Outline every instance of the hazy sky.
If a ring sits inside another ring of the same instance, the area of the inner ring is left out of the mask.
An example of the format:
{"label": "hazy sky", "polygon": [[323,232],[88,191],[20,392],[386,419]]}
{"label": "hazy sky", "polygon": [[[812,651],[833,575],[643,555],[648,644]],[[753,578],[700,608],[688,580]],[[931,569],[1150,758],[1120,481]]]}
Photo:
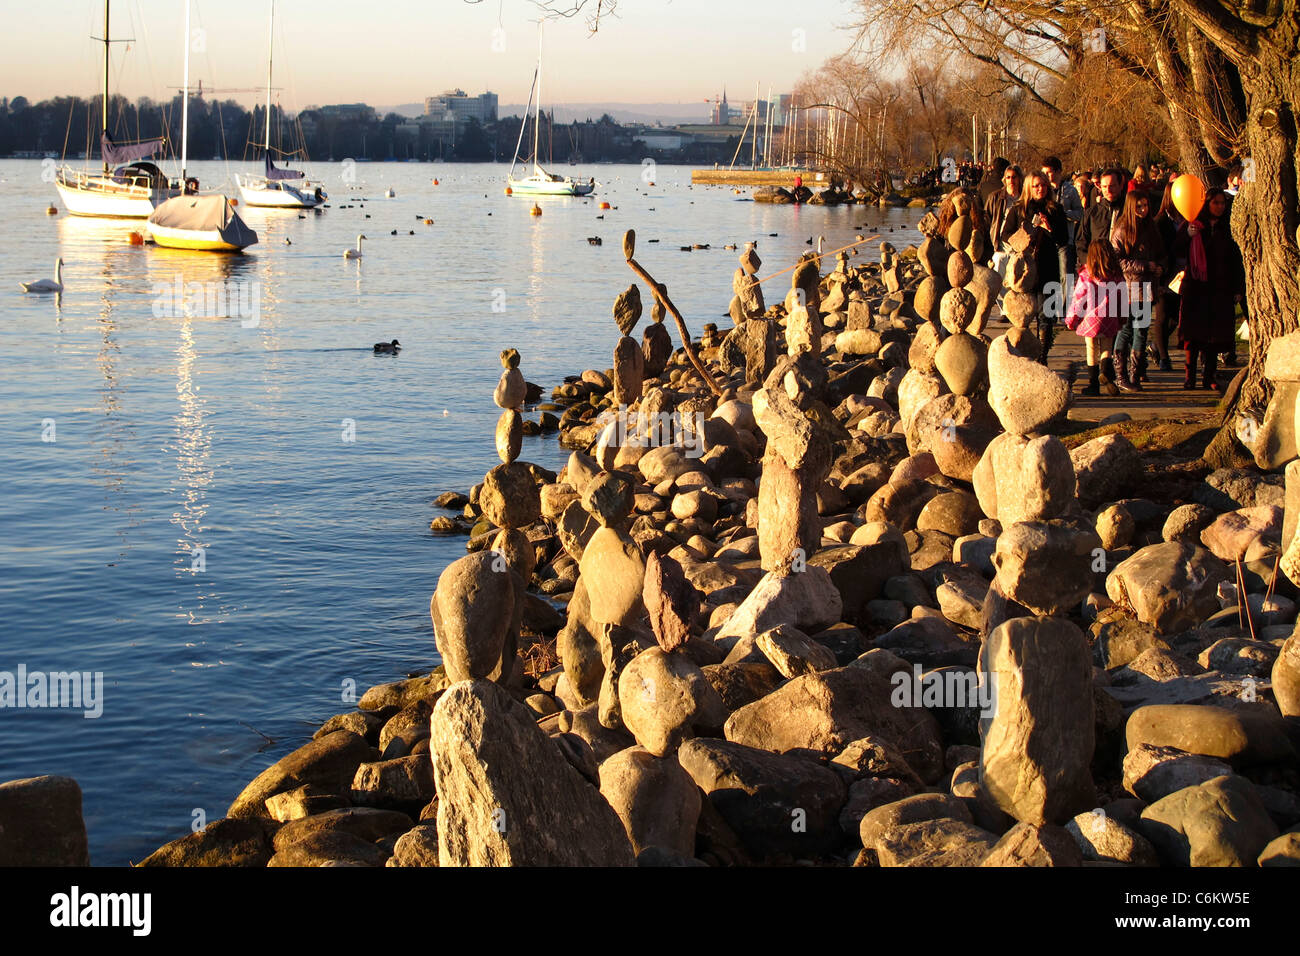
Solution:
{"label": "hazy sky", "polygon": [[[717,94],[725,83],[731,101],[752,98],[756,82],[776,92],[790,89],[798,78],[847,46],[855,3],[845,0],[619,0],[618,17],[603,19],[598,34],[589,37],[583,15],[546,24],[543,96],[547,104],[587,102],[700,102]],[[456,85],[473,94],[490,88],[503,104],[526,102],[537,50],[536,5],[523,0],[276,0],[276,94],[286,108],[360,100],[377,106],[412,103]],[[0,33],[0,96],[24,95],[33,101],[61,94],[92,94],[100,89],[102,46],[89,38],[102,35],[102,0],[38,0],[32,3],[2,0],[7,28]],[[113,46],[112,90],[130,97],[169,98],[182,83],[184,0],[113,0],[111,35],[136,41]],[[264,85],[269,0],[192,0],[192,29],[199,32],[191,59],[191,84],[224,89]],[[258,98],[256,92],[220,94],[248,103]]]}

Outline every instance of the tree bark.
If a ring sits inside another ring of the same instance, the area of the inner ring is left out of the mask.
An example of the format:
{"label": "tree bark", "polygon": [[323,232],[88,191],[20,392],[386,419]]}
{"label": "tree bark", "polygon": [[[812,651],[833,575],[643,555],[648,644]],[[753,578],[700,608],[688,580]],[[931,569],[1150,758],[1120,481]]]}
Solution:
{"label": "tree bark", "polygon": [[1252,57],[1237,63],[1247,104],[1245,132],[1251,166],[1232,210],[1232,231],[1245,260],[1250,337],[1250,354],[1246,377],[1220,431],[1205,452],[1206,461],[1218,468],[1241,457],[1245,450],[1236,437],[1238,420],[1245,414],[1261,421],[1273,388],[1263,375],[1265,358],[1273,338],[1300,330],[1300,195],[1296,176],[1300,170],[1300,150],[1294,110],[1294,91],[1300,87],[1300,12],[1292,2],[1289,9],[1271,26],[1256,32]]}

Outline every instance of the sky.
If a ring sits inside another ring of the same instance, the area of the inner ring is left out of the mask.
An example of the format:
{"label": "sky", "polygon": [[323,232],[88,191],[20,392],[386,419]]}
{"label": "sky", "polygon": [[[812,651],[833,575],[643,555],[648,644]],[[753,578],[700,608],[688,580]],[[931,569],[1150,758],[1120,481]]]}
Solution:
{"label": "sky", "polygon": [[[726,88],[731,103],[752,98],[757,83],[763,93],[789,91],[802,75],[848,47],[855,3],[848,0],[618,0],[617,17],[603,17],[596,35],[589,34],[584,13],[545,25],[544,103],[703,103]],[[537,55],[537,6],[529,0],[276,0],[275,85],[279,102],[289,110],[332,103],[365,102],[377,107],[413,103],[452,87],[497,93],[502,104],[526,102]],[[0,31],[0,96],[24,95],[32,102],[58,95],[98,93],[101,84],[102,45],[103,0],[0,0],[7,29]],[[249,105],[265,95],[252,89],[265,84],[269,0],[191,0],[191,82]],[[113,45],[112,90],[133,100],[142,95],[169,99],[182,84],[185,0],[111,0],[111,35],[135,42]]]}

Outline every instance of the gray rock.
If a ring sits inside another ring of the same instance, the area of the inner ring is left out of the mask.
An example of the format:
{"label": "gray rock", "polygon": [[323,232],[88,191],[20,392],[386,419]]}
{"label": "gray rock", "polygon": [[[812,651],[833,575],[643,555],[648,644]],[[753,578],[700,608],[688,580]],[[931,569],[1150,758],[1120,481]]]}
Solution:
{"label": "gray rock", "polygon": [[1217,591],[1219,583],[1232,580],[1228,568],[1205,549],[1185,543],[1167,542],[1144,547],[1115,567],[1106,579],[1106,593],[1116,604],[1131,606],[1139,620],[1153,625],[1163,633],[1174,633],[1197,625],[1219,609]]}
{"label": "gray rock", "polygon": [[536,724],[530,713],[496,684],[480,680],[454,684],[436,704],[431,723],[431,744],[438,800],[439,866],[557,866],[570,865],[631,866],[635,860],[621,820],[596,789],[574,770]]}
{"label": "gray rock", "polygon": [[1090,768],[1094,747],[1094,707],[1092,669],[1086,637],[1071,622],[1051,618],[1016,618],[1002,624],[987,637],[980,654],[981,680],[991,682],[996,692],[995,715],[981,719],[981,783],[997,807],[1024,823],[1061,823],[1094,804],[1095,794]]}
{"label": "gray rock", "polygon": [[1095,560],[1095,551],[1102,545],[1097,535],[1064,522],[1018,522],[1007,525],[998,539],[993,560],[1000,592],[1035,613],[1049,616],[1063,614],[1080,604],[1092,590],[1091,567]]}
{"label": "gray rock", "polygon": [[748,635],[752,636],[783,624],[789,624],[807,633],[814,633],[840,621],[843,607],[839,593],[827,571],[810,563],[802,572],[788,568],[767,572],[714,637],[721,643]]}

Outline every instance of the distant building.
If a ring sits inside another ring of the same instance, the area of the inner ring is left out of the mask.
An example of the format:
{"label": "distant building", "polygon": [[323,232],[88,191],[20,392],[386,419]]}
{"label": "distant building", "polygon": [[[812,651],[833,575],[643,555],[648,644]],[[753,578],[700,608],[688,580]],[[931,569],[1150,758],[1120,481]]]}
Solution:
{"label": "distant building", "polygon": [[721,99],[714,102],[710,117],[710,125],[719,126],[729,125],[734,117],[738,115],[738,111],[731,109],[728,104],[725,86],[724,87]]}
{"label": "distant building", "polygon": [[374,108],[362,103],[353,104],[339,104],[323,106],[319,110],[319,114],[325,118],[355,121],[366,123],[374,121],[376,117]]}
{"label": "distant building", "polygon": [[445,92],[439,95],[426,98],[424,115],[435,121],[453,122],[461,124],[471,118],[475,119],[482,125],[497,121],[498,99],[497,94],[486,92],[470,98],[463,90],[457,88]]}

